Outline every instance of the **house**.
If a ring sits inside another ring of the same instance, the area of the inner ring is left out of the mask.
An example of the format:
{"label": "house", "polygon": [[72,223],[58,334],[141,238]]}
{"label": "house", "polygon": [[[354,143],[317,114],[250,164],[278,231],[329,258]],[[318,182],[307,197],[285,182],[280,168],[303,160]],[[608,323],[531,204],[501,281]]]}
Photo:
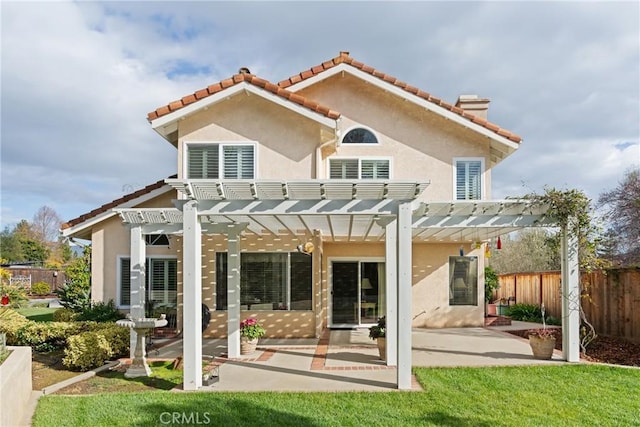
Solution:
{"label": "house", "polygon": [[[358,61],[343,51],[338,56],[275,84],[264,80],[242,67],[237,74],[156,109],[147,116],[153,130],[176,148],[177,175],[157,182],[64,224],[63,236],[92,240],[92,297],[98,300],[114,300],[118,307],[142,317],[146,299],[162,312],[176,310],[178,330],[183,333],[185,348],[201,348],[202,303],[211,311],[204,337],[227,337],[230,357],[239,355],[239,320],[256,315],[266,327],[268,337],[318,337],[324,328],[366,326],[386,314],[388,329],[388,363],[399,366],[399,388],[406,387],[410,362],[410,327],[482,326],[484,321],[483,269],[487,243],[498,236],[526,226],[545,225],[544,209],[522,201],[491,201],[491,169],[519,148],[521,137],[488,121],[489,99],[464,94],[453,105]],[[199,388],[199,349],[185,356],[185,388]]]}

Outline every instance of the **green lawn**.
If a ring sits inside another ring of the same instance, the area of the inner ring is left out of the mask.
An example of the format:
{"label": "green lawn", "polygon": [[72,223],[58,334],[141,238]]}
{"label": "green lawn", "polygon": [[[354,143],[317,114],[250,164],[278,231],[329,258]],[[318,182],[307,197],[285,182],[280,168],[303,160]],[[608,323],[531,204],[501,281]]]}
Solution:
{"label": "green lawn", "polygon": [[180,393],[164,391],[137,393],[113,393],[88,396],[44,396],[40,399],[33,421],[33,426],[145,426],[168,425],[257,426],[273,425],[284,426],[426,426],[460,426],[464,427],[527,426],[640,426],[640,370],[592,365],[573,365],[569,366],[474,368],[418,368],[414,370],[425,390],[421,392],[286,393],[265,392],[255,393]]}
{"label": "green lawn", "polygon": [[16,309],[17,312],[31,320],[38,322],[44,322],[53,321],[53,313],[59,308],[37,307],[31,307],[27,308]]}

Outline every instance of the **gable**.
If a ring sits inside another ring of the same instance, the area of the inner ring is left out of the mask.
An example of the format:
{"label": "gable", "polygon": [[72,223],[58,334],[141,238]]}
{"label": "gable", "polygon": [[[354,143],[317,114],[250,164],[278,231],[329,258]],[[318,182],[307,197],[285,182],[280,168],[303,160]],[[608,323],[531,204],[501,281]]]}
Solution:
{"label": "gable", "polygon": [[513,133],[459,107],[448,103],[428,93],[401,81],[391,76],[355,60],[349,56],[347,52],[341,52],[339,56],[278,83],[282,87],[300,94],[311,97],[311,90],[312,86],[325,87],[328,81],[337,81],[332,77],[350,75],[370,85],[378,90],[392,94],[402,100],[408,101],[417,107],[429,111],[455,123],[491,140],[491,164],[497,163],[517,149],[522,138]]}
{"label": "gable", "polygon": [[300,115],[316,121],[327,127],[334,128],[336,120],[340,117],[339,113],[323,105],[281,88],[276,85],[258,77],[245,72],[237,74],[230,78],[209,86],[159,108],[148,114],[148,120],[151,124],[153,129],[175,146],[177,142],[178,121],[205,109],[239,95],[255,95],[295,112]]}

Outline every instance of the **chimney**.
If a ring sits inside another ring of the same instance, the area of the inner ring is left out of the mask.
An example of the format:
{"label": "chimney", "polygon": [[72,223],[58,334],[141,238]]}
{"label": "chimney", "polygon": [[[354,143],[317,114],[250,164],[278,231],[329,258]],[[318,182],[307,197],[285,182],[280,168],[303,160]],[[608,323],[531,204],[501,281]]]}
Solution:
{"label": "chimney", "polygon": [[455,106],[460,108],[467,112],[483,119],[487,120],[488,112],[488,107],[490,100],[487,98],[479,98],[478,95],[460,95],[457,101]]}

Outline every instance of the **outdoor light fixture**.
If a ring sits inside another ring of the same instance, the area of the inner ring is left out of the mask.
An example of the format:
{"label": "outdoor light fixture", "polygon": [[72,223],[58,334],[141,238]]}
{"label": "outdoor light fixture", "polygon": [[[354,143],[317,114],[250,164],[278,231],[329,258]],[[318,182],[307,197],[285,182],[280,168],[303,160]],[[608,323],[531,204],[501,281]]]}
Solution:
{"label": "outdoor light fixture", "polygon": [[314,249],[314,246],[312,242],[306,242],[306,243],[298,245],[297,248],[298,252],[303,253],[307,255],[311,255]]}

